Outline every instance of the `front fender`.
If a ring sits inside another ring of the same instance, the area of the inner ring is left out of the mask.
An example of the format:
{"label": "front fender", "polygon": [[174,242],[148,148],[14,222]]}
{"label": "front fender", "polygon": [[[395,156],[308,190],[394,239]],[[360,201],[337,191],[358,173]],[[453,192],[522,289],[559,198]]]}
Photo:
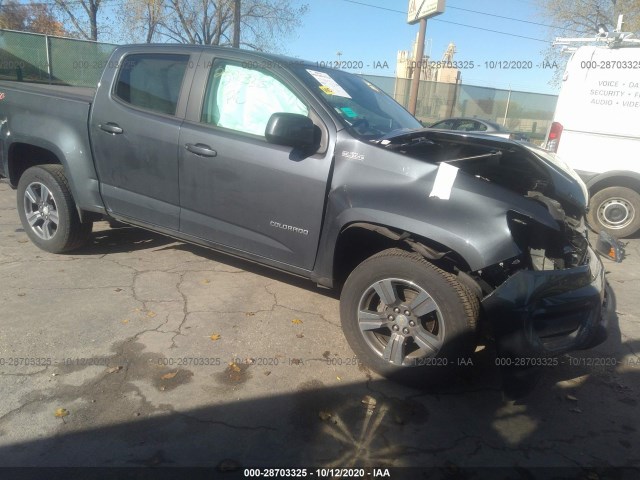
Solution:
{"label": "front fender", "polygon": [[322,280],[331,279],[333,274],[333,257],[340,233],[350,224],[357,222],[376,224],[437,242],[461,256],[473,272],[516,256],[522,253],[514,241],[507,220],[507,214],[511,211],[530,217],[552,229],[558,229],[558,225],[545,206],[496,184],[476,177],[459,170],[448,199],[442,199],[431,195],[439,165],[419,160],[371,146],[361,145],[359,149],[360,159],[356,161],[339,157],[340,148],[336,149],[336,165],[331,189],[329,193],[324,227],[315,271]]}

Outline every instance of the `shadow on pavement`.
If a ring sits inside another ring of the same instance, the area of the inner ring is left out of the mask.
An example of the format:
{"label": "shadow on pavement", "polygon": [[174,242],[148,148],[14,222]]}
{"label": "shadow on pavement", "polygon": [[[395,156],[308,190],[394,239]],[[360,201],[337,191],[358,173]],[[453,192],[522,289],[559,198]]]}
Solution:
{"label": "shadow on pavement", "polygon": [[188,252],[198,257],[216,262],[262,276],[310,291],[316,292],[332,298],[339,298],[339,292],[318,287],[314,283],[307,279],[283,272],[243,259],[226,254],[201,246],[180,241],[167,236],[135,227],[121,226],[115,228],[101,229],[92,233],[90,243],[78,250],[73,251],[72,256],[102,255],[150,250],[160,252],[168,250]]}
{"label": "shadow on pavement", "polygon": [[[639,340],[623,341],[612,295],[609,316],[609,339],[598,348],[560,357],[558,366],[541,368],[531,377],[517,401],[506,400],[501,384],[501,377],[490,346],[474,354],[472,366],[437,389],[415,390],[369,376],[365,381],[339,386],[323,384],[311,374],[301,377],[293,391],[244,400],[235,400],[236,392],[249,382],[267,382],[267,376],[239,376],[237,381],[212,377],[210,386],[228,394],[225,402],[182,411],[179,404],[150,403],[140,389],[139,382],[155,383],[138,365],[147,364],[143,344],[130,351],[132,366],[117,379],[105,375],[92,389],[78,387],[77,396],[86,402],[83,409],[60,421],[55,436],[0,447],[0,466],[57,466],[146,467],[156,469],[187,466],[212,467],[231,470],[213,478],[244,478],[243,468],[276,467],[439,467],[443,478],[475,478],[472,472],[483,467],[507,466],[516,478],[529,478],[520,469],[543,466],[585,468],[583,478],[607,478],[612,467],[640,465],[637,404],[640,365],[628,364],[628,356],[640,348]],[[310,289],[309,282],[199,247],[174,243],[169,238],[129,227],[94,233],[93,242],[77,255],[148,249],[185,249],[199,256]],[[110,393],[109,401],[100,398],[100,391]],[[242,368],[250,373],[252,364]]]}

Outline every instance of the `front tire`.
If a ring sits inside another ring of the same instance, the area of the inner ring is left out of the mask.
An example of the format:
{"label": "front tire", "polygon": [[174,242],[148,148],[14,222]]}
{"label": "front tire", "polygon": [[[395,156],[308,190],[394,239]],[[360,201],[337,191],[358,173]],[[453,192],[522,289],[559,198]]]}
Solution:
{"label": "front tire", "polygon": [[631,236],[640,229],[640,193],[628,188],[627,187],[615,187],[608,187],[596,192],[591,198],[588,216],[589,224],[598,231],[604,231],[618,238],[625,238]]}
{"label": "front tire", "polygon": [[362,262],[349,276],[342,291],[340,304],[342,328],[349,345],[363,363],[385,377],[405,383],[424,384],[439,377],[439,374],[458,364],[458,359],[470,355],[475,347],[475,335],[479,309],[479,300],[452,275],[438,268],[419,255],[398,249],[390,249],[379,253]]}
{"label": "front tire", "polygon": [[17,191],[17,206],[20,218],[24,229],[31,241],[40,248],[51,253],[63,253],[79,248],[87,242],[92,229],[92,222],[81,222],[71,192],[68,182],[61,165],[42,165],[29,168],[24,172],[19,181]]}

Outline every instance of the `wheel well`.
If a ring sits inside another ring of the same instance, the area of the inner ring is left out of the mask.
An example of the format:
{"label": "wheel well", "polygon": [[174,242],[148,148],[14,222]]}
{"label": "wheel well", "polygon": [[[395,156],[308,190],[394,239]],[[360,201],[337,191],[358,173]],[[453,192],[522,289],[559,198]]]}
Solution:
{"label": "wheel well", "polygon": [[622,176],[613,176],[611,177],[604,178],[596,182],[596,183],[589,187],[589,191],[591,195],[605,188],[618,186],[623,187],[629,188],[639,193],[640,193],[640,180],[636,178],[632,177]]}
{"label": "wheel well", "polygon": [[28,144],[22,143],[15,143],[10,146],[8,157],[9,180],[12,186],[17,186],[20,178],[25,171],[32,166],[46,164],[62,164],[57,156],[50,151],[43,148]]}
{"label": "wheel well", "polygon": [[334,287],[340,290],[349,275],[361,262],[375,254],[390,248],[399,248],[410,252],[415,251],[423,255],[431,253],[435,254],[434,258],[426,258],[440,268],[450,273],[456,273],[456,270],[469,271],[469,266],[460,255],[445,246],[426,238],[399,231],[395,231],[378,225],[357,223],[356,226],[348,226],[343,229],[338,238],[334,254],[333,271]]}

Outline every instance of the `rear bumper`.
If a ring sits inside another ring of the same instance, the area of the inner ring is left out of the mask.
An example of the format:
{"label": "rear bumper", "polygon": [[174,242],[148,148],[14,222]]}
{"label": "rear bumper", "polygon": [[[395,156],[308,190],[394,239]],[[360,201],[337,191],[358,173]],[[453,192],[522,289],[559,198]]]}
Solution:
{"label": "rear bumper", "polygon": [[500,356],[519,357],[534,357],[558,355],[568,351],[593,347],[607,338],[607,317],[604,313],[606,302],[606,283],[603,266],[597,254],[589,246],[587,262],[581,266],[559,270],[535,271],[520,271],[511,277],[484,299],[482,303],[493,330]]}

